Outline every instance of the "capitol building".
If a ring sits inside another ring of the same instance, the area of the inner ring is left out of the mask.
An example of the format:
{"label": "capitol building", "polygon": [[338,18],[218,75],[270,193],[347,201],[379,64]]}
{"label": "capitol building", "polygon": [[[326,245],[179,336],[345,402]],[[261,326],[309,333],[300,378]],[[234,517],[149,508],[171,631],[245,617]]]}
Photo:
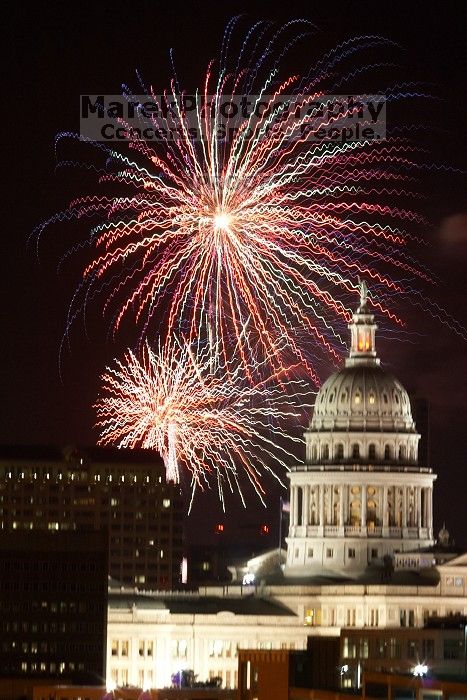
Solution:
{"label": "capitol building", "polygon": [[237,649],[305,649],[308,635],[339,635],[343,628],[422,627],[430,616],[467,615],[467,554],[454,553],[447,545],[448,534],[443,530],[435,543],[433,528],[433,489],[436,476],[426,464],[418,464],[419,433],[413,419],[408,394],[399,381],[381,366],[377,351],[375,318],[368,308],[366,286],[362,282],[360,303],[350,324],[351,347],[344,367],[329,377],[317,394],[313,415],[305,433],[306,453],[305,463],[290,470],[290,520],[286,550],[267,552],[234,570],[232,584],[202,588],[196,592],[138,592],[133,589],[116,587],[110,590],[107,637],[107,677],[112,684],[155,688],[170,685],[171,675],[183,669],[193,669],[200,679],[220,676],[223,687],[237,687]]}
{"label": "capitol building", "polygon": [[329,377],[318,393],[311,423],[305,434],[306,446],[306,462],[304,466],[293,468],[290,475],[291,517],[287,551],[286,576],[308,576],[313,573],[353,576],[363,573],[369,566],[397,552],[418,549],[433,545],[432,501],[435,476],[427,466],[418,464],[418,442],[420,438],[413,420],[408,394],[398,380],[382,368],[376,350],[374,317],[367,308],[366,289],[363,285],[360,304],[350,324],[351,338],[350,355],[343,368]]}

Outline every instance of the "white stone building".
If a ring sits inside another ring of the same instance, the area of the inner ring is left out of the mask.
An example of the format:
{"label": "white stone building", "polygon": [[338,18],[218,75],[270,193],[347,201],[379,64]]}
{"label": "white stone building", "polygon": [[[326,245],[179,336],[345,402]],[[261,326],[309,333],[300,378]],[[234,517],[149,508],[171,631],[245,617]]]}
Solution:
{"label": "white stone building", "polygon": [[257,587],[234,586],[205,589],[196,594],[181,593],[139,594],[127,591],[111,594],[109,604],[107,650],[107,679],[118,685],[135,685],[141,687],[162,687],[170,685],[172,674],[182,669],[193,669],[201,680],[220,675],[224,687],[237,687],[237,650],[243,648],[263,649],[278,648],[306,649],[308,635],[339,635],[341,627],[421,627],[429,616],[467,615],[467,554],[433,569],[427,578],[413,576],[413,584],[384,584],[340,583],[313,585],[286,584]]}
{"label": "white stone building", "polygon": [[[409,399],[403,386],[381,367],[375,350],[375,321],[366,304],[366,287],[362,285],[361,303],[351,322],[352,344],[345,368],[329,377],[317,396],[313,418],[306,433],[306,463],[290,472],[291,517],[284,571],[279,566],[284,554],[276,552],[251,560],[239,573],[255,572],[258,586],[235,585],[205,589],[195,593],[139,593],[129,590],[111,591],[108,616],[107,679],[119,685],[133,684],[142,687],[170,686],[171,675],[182,669],[193,669],[200,680],[220,675],[224,688],[237,686],[237,649],[242,648],[306,648],[308,635],[339,635],[341,627],[421,627],[430,615],[467,614],[467,555],[455,557],[447,553],[429,562],[433,539],[432,502],[434,475],[428,467],[417,463],[418,434],[412,418]],[[384,557],[399,552],[397,571],[383,567]],[[277,572],[271,574],[271,564],[275,559]],[[410,554],[423,551],[423,557]]]}
{"label": "white stone building", "polygon": [[432,500],[435,476],[430,468],[418,464],[417,454],[419,437],[412,417],[409,397],[400,382],[382,368],[376,352],[374,317],[366,306],[366,287],[362,287],[360,304],[351,321],[351,351],[344,368],[329,377],[317,395],[312,420],[306,433],[306,460],[305,465],[293,468],[290,474],[290,494],[291,512],[285,575],[294,577],[325,573],[347,577],[362,574],[369,566],[380,563],[385,555],[427,547],[433,544]]}

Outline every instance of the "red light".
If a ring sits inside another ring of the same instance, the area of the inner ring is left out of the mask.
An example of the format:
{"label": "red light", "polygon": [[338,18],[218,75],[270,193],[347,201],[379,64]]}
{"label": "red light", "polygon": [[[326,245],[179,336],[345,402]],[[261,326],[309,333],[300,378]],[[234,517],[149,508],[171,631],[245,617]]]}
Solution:
{"label": "red light", "polygon": [[220,523],[216,525],[215,530],[217,534],[224,532],[224,525]]}

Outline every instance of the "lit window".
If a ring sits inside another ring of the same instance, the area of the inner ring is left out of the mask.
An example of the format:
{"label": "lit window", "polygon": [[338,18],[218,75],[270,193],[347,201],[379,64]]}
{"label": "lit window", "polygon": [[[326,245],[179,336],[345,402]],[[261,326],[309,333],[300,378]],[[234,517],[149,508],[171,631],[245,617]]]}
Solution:
{"label": "lit window", "polygon": [[361,397],[359,393],[357,393],[354,398],[355,405],[356,404],[360,404],[361,400]]}
{"label": "lit window", "polygon": [[375,402],[375,397],[373,393],[370,393],[369,398],[369,402],[370,404],[374,404]]}
{"label": "lit window", "polygon": [[187,654],[188,644],[186,640],[172,640],[172,656],[175,658],[186,658]]}
{"label": "lit window", "polygon": [[163,508],[169,508],[171,504],[171,503],[170,499],[166,499],[168,498],[164,499],[163,498],[162,504]]}
{"label": "lit window", "polygon": [[314,621],[315,613],[314,609],[306,609],[305,612],[305,625],[312,626],[314,625]]}
{"label": "lit window", "polygon": [[342,652],[342,658],[356,658],[357,652],[356,640],[348,637],[344,637],[343,641]]}

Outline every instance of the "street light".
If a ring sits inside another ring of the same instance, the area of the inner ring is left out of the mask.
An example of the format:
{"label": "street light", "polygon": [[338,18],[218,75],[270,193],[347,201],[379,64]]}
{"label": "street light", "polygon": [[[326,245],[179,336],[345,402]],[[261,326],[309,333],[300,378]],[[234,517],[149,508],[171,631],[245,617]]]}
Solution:
{"label": "street light", "polygon": [[426,675],[428,671],[428,667],[426,664],[422,664],[418,663],[412,670],[413,675],[416,677],[422,677]]}

